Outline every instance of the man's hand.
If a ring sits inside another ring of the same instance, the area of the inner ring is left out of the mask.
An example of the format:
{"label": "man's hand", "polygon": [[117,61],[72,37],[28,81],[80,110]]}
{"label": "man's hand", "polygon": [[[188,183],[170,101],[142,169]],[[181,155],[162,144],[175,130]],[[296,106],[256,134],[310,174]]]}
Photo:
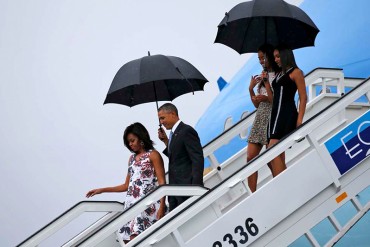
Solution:
{"label": "man's hand", "polygon": [[161,126],[158,130],[158,137],[161,141],[165,143],[166,147],[168,144],[168,138],[166,134],[166,133],[162,127]]}

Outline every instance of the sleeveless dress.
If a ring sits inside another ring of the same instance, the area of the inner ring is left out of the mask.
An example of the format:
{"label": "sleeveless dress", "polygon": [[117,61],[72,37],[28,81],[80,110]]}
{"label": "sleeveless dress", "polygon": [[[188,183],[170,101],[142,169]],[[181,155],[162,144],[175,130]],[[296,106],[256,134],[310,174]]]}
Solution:
{"label": "sleeveless dress", "polygon": [[289,76],[295,68],[291,67],[293,68],[288,69],[285,74],[281,72],[277,74],[272,84],[273,89],[274,93],[271,116],[270,120],[269,129],[269,139],[281,139],[295,129],[297,120],[298,114],[294,98],[297,91],[297,87],[294,81]]}
{"label": "sleeveless dress", "polygon": [[[272,106],[270,102],[260,102],[257,109],[255,118],[253,123],[248,140],[249,143],[253,143],[257,144],[266,145],[268,144],[268,132],[267,134],[268,127],[271,111]],[[267,96],[267,92],[265,87],[261,87],[258,91],[257,89],[257,95],[263,95]],[[275,73],[273,72],[269,74],[269,81],[271,85],[271,83],[275,77]]]}
{"label": "sleeveless dress", "polygon": [[[130,158],[128,172],[130,175],[129,187],[128,188],[125,200],[124,209],[126,209],[130,207],[139,200],[157,187],[158,187],[157,178],[155,174],[154,166],[150,161],[149,156],[152,151],[151,149],[140,157],[138,162],[135,159],[137,154],[133,154]],[[123,240],[129,240],[131,235],[138,235],[158,220],[156,216],[160,205],[160,201],[158,200],[137,216],[132,220],[123,226],[119,231],[119,233]]]}

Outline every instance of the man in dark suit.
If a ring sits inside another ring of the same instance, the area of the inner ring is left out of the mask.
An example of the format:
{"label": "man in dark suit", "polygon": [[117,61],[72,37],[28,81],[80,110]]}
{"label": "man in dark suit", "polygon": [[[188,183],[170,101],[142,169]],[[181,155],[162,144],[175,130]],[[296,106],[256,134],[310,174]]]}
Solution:
{"label": "man in dark suit", "polygon": [[[159,139],[165,143],[166,149],[162,152],[169,158],[169,164],[168,168],[169,174],[169,184],[172,185],[180,184],[191,185],[191,184],[203,186],[203,178],[204,164],[203,151],[198,134],[194,128],[180,121],[177,108],[172,103],[167,103],[158,108],[158,115],[160,122],[167,130],[171,130],[169,137],[169,139],[163,129],[159,127],[158,134]],[[185,201],[189,197],[175,196],[170,196],[168,199],[170,211]]]}

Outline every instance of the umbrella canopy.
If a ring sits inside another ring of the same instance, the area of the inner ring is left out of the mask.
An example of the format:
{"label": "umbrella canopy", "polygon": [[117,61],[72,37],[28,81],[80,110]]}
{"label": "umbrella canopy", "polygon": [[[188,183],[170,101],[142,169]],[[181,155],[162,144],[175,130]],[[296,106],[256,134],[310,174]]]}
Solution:
{"label": "umbrella canopy", "polygon": [[170,101],[183,94],[196,91],[203,90],[205,83],[209,81],[191,64],[182,58],[172,56],[158,55],[149,56],[149,55],[129,62],[123,65],[116,74],[113,80],[105,100],[103,104],[110,103],[114,103],[126,105],[130,107],[143,103],[156,102],[158,107],[158,101]]}
{"label": "umbrella canopy", "polygon": [[314,46],[314,42],[319,30],[307,14],[301,9],[282,0],[254,0],[241,3],[232,8],[225,16],[219,25],[215,43],[221,43],[233,49],[241,54],[252,52],[256,52],[259,47],[264,44],[270,44],[274,46],[280,45],[284,45],[292,49],[310,46]]}

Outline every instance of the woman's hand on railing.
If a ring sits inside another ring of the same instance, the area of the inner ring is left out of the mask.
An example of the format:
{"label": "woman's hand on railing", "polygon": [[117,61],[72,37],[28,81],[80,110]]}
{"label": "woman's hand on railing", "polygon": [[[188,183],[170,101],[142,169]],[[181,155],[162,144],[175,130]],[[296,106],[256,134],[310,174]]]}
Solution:
{"label": "woman's hand on railing", "polygon": [[88,191],[86,195],[87,198],[89,198],[98,194],[100,194],[104,191],[101,189],[94,189],[89,191]]}
{"label": "woman's hand on railing", "polygon": [[166,210],[166,205],[162,205],[162,202],[160,206],[160,207],[157,213],[157,220],[158,220],[165,216]]}

